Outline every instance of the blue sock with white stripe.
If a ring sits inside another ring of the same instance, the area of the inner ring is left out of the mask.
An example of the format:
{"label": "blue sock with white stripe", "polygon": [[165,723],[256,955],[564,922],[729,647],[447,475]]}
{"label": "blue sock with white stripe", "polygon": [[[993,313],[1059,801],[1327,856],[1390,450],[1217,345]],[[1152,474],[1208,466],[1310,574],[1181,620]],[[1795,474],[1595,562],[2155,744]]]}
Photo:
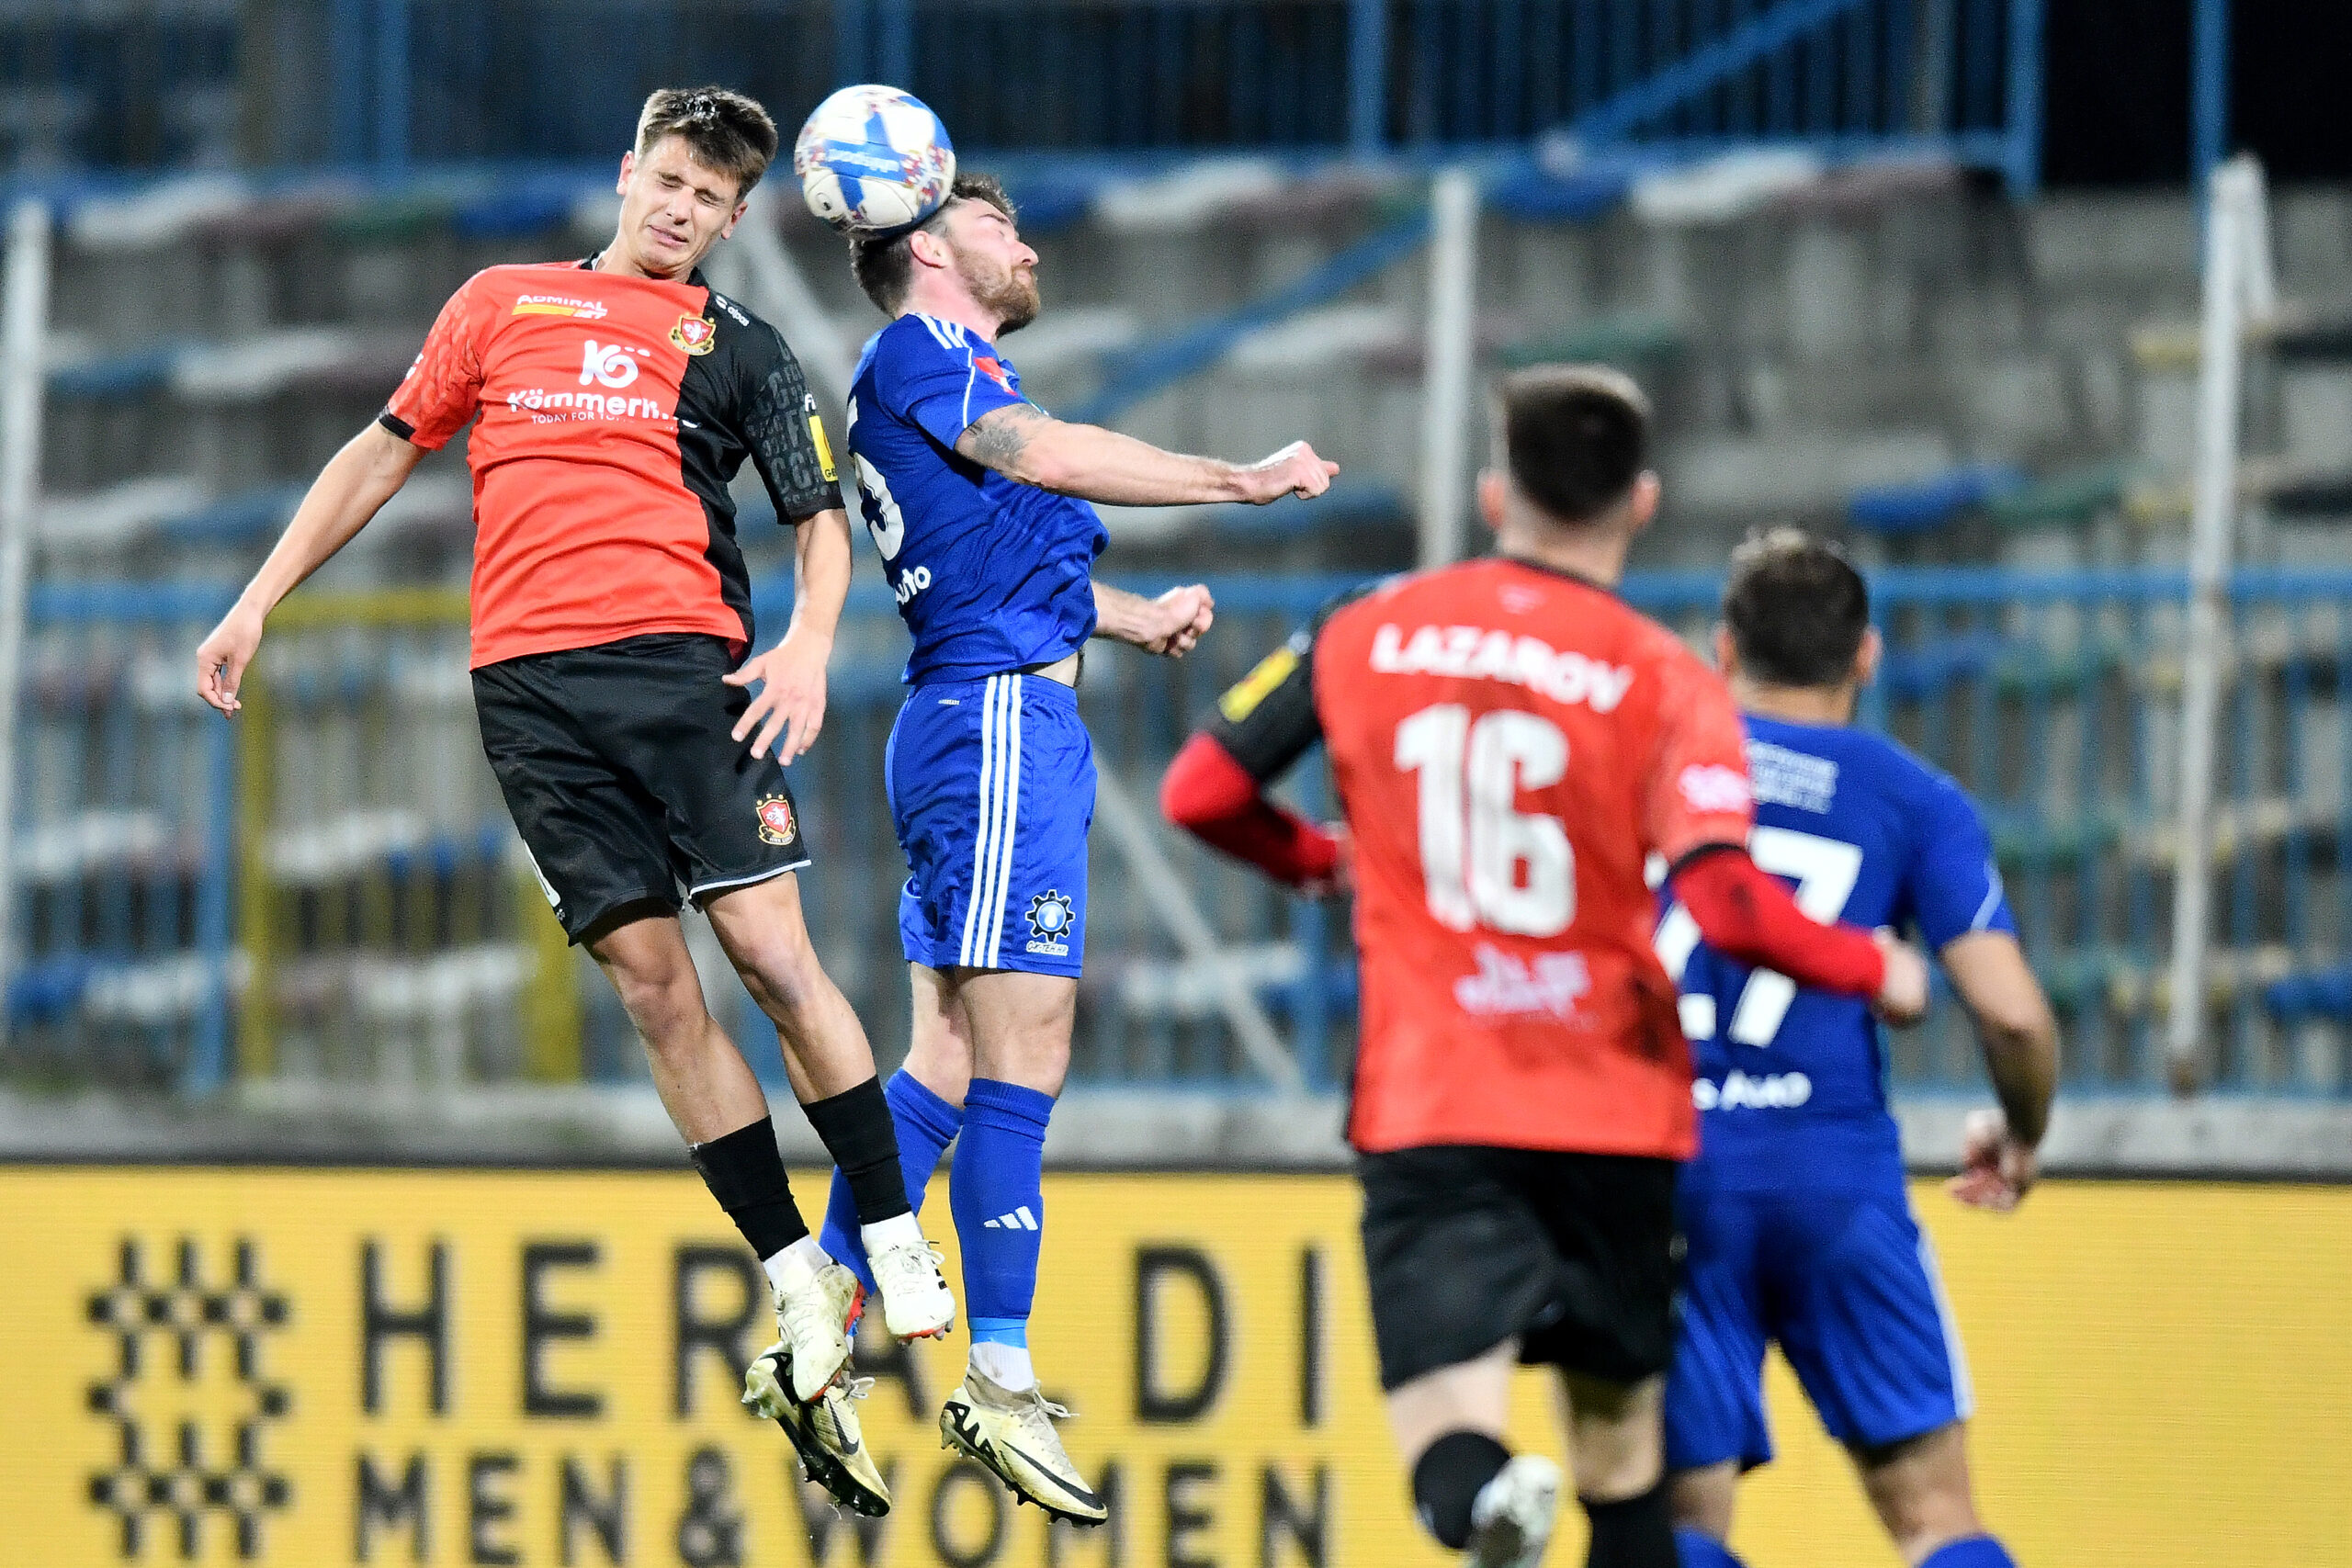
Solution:
{"label": "blue sock with white stripe", "polygon": [[1922,1562],[1921,1568],[2017,1568],[2016,1562],[1996,1539],[1987,1534],[1948,1543]]}
{"label": "blue sock with white stripe", "polygon": [[1747,1568],[1742,1561],[1724,1545],[1698,1529],[1683,1527],[1673,1531],[1679,1568]]}
{"label": "blue sock with white stripe", "polygon": [[964,1125],[952,1164],[950,1196],[962,1257],[966,1309],[975,1347],[992,1344],[1026,1348],[1026,1325],[1034,1301],[1043,1216],[1042,1152],[1054,1097],[1001,1080],[974,1078],[967,1094]]}
{"label": "blue sock with white stripe", "polygon": [[[963,1122],[963,1112],[900,1068],[882,1089],[896,1132],[906,1196],[915,1213],[920,1213],[930,1180],[946,1146],[956,1139]],[[846,1179],[835,1169],[820,1242],[829,1257],[853,1269],[870,1294],[876,1289],[866,1257],[856,1206]]]}

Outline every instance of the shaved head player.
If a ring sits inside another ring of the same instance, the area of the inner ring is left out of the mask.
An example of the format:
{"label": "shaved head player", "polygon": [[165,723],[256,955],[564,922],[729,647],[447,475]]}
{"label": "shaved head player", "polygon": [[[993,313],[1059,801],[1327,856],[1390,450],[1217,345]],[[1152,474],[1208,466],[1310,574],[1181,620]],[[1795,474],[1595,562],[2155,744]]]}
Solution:
{"label": "shaved head player", "polygon": [[[1648,409],[1629,379],[1600,368],[1548,367],[1507,378],[1496,403],[1497,459],[1479,489],[1499,556],[1395,580],[1334,606],[1227,695],[1163,781],[1162,808],[1204,840],[1303,889],[1352,877],[1363,999],[1349,1131],[1365,1194],[1363,1230],[1381,1378],[1419,1518],[1476,1568],[1533,1568],[1552,1532],[1562,1473],[1549,1458],[1511,1455],[1501,1441],[1513,1363],[1552,1366],[1565,1393],[1576,1488],[1589,1518],[1591,1568],[1675,1568],[1676,1551],[1662,1472],[1660,1396],[1672,1343],[1676,1172],[1696,1145],[1690,1051],[1678,1026],[1676,993],[1654,950],[1645,860],[1656,855],[1711,943],[1908,1019],[1925,1009],[1927,972],[1917,952],[1857,928],[1816,925],[1747,855],[1751,804],[1738,716],[1723,681],[1680,642],[1613,596],[1631,540],[1654,516],[1660,487],[1645,464]],[[1329,756],[1346,837],[1293,817],[1262,793],[1320,738]]]}
{"label": "shaved head player", "polygon": [[[556,916],[609,977],[645,1044],[654,1083],[712,1193],[762,1258],[775,1292],[782,1341],[752,1369],[752,1395],[786,1426],[820,1482],[867,1512],[888,1506],[842,1393],[848,1326],[862,1303],[858,1280],[822,1252],[795,1207],[758,1079],[707,1009],[678,920],[681,890],[707,912],[736,971],[775,1025],[792,1089],[846,1178],[890,1331],[903,1337],[942,1333],[954,1305],[906,1201],[893,1128],[864,1031],[810,947],[794,872],[810,862],[784,768],[814,740],[825,709],[826,661],[851,573],[850,536],[825,438],[796,359],[775,330],[708,288],[696,265],[732,230],[778,144],[774,124],[757,102],[721,88],[654,92],[619,168],[620,220],[610,244],[588,260],[487,268],[452,296],[383,414],[330,461],[241,599],[196,654],[200,695],[229,715],[272,607],[365,526],[428,453],[468,428],[477,532],[471,593],[471,679],[485,751]],[[796,538],[797,583],[792,625],[776,646],[749,658],[755,628],[729,482],[748,457]]]}

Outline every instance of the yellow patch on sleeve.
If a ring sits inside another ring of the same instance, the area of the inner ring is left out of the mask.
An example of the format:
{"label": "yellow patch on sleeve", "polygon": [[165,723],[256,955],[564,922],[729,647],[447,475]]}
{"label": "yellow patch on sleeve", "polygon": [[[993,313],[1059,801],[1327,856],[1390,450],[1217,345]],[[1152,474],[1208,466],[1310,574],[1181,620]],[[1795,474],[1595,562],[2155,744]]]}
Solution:
{"label": "yellow patch on sleeve", "polygon": [[1299,655],[1287,645],[1267,656],[1242,680],[1223,694],[1218,703],[1219,711],[1229,723],[1239,724],[1299,666]]}
{"label": "yellow patch on sleeve", "polygon": [[819,457],[822,478],[828,482],[838,481],[838,468],[827,435],[820,417],[812,412],[807,416],[810,435]]}

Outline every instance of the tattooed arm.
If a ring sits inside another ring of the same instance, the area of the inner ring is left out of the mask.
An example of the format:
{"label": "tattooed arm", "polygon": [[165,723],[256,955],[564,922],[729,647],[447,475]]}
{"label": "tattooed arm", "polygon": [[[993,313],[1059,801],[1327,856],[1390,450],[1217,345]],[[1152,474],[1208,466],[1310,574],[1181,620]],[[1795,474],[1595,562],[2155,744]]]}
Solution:
{"label": "tattooed arm", "polygon": [[1142,441],[1101,427],[1057,421],[1033,404],[1022,403],[992,410],[969,424],[955,444],[958,454],[1017,481],[1095,502],[1128,505],[1163,505],[1226,502],[1262,503],[1291,493],[1309,498],[1325,492],[1338,466],[1319,459],[1304,442],[1295,443],[1255,463],[1243,465],[1168,452]]}

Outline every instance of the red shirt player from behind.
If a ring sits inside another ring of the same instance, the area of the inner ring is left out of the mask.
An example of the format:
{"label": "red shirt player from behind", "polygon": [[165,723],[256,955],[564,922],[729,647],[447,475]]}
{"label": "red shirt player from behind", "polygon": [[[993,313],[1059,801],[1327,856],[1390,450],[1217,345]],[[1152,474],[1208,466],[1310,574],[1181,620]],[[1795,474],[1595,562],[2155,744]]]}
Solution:
{"label": "red shirt player from behind", "polygon": [[[784,768],[814,739],[825,705],[825,666],[851,572],[850,537],[831,456],[801,370],[777,331],[708,287],[696,265],[733,228],[778,146],[772,119],[752,99],[716,87],[654,92],[619,167],[620,220],[612,243],[590,259],[486,268],[452,296],[383,413],[329,462],[254,581],[197,654],[198,694],[229,715],[271,608],[363,527],[428,453],[467,430],[477,536],[471,592],[472,684],[485,752],[556,917],[610,978],[646,1045],[653,1081],[712,1192],[763,1261],[775,1292],[783,1340],[747,1373],[748,1400],[786,1425],[813,1475],[859,1512],[887,1510],[888,1490],[858,1440],[842,1379],[860,1285],[826,1257],[795,1208],[759,1080],[707,1010],[678,919],[681,891],[707,912],[730,961],[776,1026],[791,1084],[852,1188],[888,1326],[901,1337],[943,1332],[954,1304],[906,1201],[894,1130],[863,1028],[812,951],[793,873],[810,863]],[[748,459],[796,540],[797,583],[793,625],[775,647],[747,658],[755,632],[729,482]]]}
{"label": "red shirt player from behind", "polygon": [[[1892,1017],[1914,1018],[1926,1005],[1925,964],[1911,949],[1854,928],[1815,925],[1746,854],[1751,812],[1739,716],[1724,682],[1679,642],[1613,596],[1631,539],[1656,513],[1659,482],[1645,467],[1647,406],[1629,379],[1596,367],[1540,367],[1505,379],[1497,402],[1499,462],[1481,479],[1480,507],[1498,535],[1498,557],[1396,580],[1335,605],[1237,687],[1169,770],[1162,807],[1182,827],[1302,889],[1354,883],[1363,1011],[1349,1131],[1366,1194],[1363,1225],[1382,1381],[1420,1517],[1439,1540],[1485,1568],[1537,1562],[1552,1528],[1562,1474],[1551,1461],[1502,1447],[1511,1363],[1555,1367],[1568,1399],[1570,1449],[1597,1568],[1673,1568],[1675,1553],[1661,1479],[1660,1392],[1671,1348],[1676,1168],[1696,1149],[1690,1064],[1672,987],[1650,944],[1657,908],[1645,865],[1658,861],[1710,941],[1809,985],[1875,998]],[[1327,746],[1346,836],[1297,819],[1262,792],[1320,737]]]}

